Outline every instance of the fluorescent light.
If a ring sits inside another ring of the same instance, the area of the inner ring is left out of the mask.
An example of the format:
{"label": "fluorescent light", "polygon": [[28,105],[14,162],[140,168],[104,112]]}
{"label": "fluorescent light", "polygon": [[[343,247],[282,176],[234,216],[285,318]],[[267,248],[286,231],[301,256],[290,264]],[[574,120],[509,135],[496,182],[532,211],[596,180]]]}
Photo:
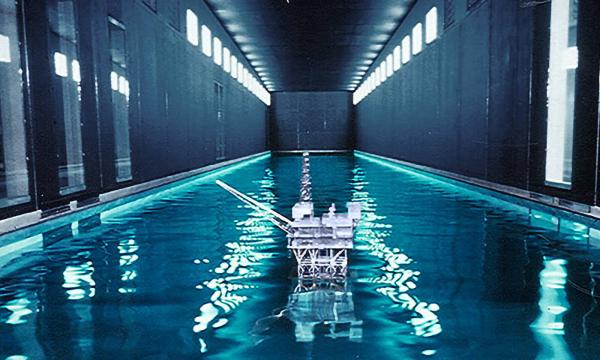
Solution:
{"label": "fluorescent light", "polygon": [[62,77],[68,77],[67,56],[59,52],[55,52],[54,54],[54,58],[55,74]]}
{"label": "fluorescent light", "polygon": [[244,79],[244,68],[241,62],[238,62],[237,71],[237,79],[239,83],[243,83]]}
{"label": "fluorescent light", "polygon": [[422,23],[418,23],[413,27],[412,32],[412,51],[413,55],[419,54],[421,52],[422,48],[423,39],[422,30]]}
{"label": "fluorescent light", "polygon": [[402,45],[402,64],[405,64],[409,62],[411,57],[411,45],[410,36],[406,35],[403,39],[401,43]]}
{"label": "fluorescent light", "polygon": [[196,47],[199,43],[198,24],[198,19],[195,13],[191,10],[187,8],[186,15],[186,24],[187,40]]}
{"label": "fluorescent light", "polygon": [[237,57],[236,57],[232,55],[231,58],[231,75],[235,80],[238,76],[238,62]]}
{"label": "fluorescent light", "polygon": [[223,50],[223,68],[225,72],[229,73],[231,70],[231,57],[229,49],[226,47],[224,47]]}
{"label": "fluorescent light", "polygon": [[393,56],[392,54],[388,54],[388,55],[386,58],[386,73],[389,78],[392,74],[393,75],[394,70],[393,67]]}
{"label": "fluorescent light", "polygon": [[210,29],[205,25],[202,25],[201,29],[202,51],[205,55],[210,57],[212,54],[212,33]]}
{"label": "fluorescent light", "polygon": [[125,77],[121,76],[119,76],[119,88],[118,90],[121,94],[126,95],[127,91],[127,81]]}
{"label": "fluorescent light", "polygon": [[396,46],[393,51],[393,70],[396,71],[400,69],[401,65],[401,50],[400,46]]}
{"label": "fluorescent light", "polygon": [[426,15],[426,20],[425,39],[427,44],[433,42],[437,37],[438,19],[437,8],[433,7]]}
{"label": "fluorescent light", "polygon": [[0,35],[0,62],[9,63],[11,62],[10,39],[10,38],[1,34]]}
{"label": "fluorescent light", "polygon": [[111,81],[111,89],[114,91],[118,91],[119,87],[119,81],[118,79],[119,77],[117,73],[113,71],[110,75]]}
{"label": "fluorescent light", "polygon": [[384,61],[379,65],[380,73],[379,71],[380,76],[380,80],[382,83],[386,81],[387,77],[386,68],[386,62]]}
{"label": "fluorescent light", "polygon": [[222,65],[222,55],[223,57],[222,48],[222,44],[219,38],[214,36],[213,41],[213,59],[216,65]]}
{"label": "fluorescent light", "polygon": [[76,82],[81,82],[80,67],[79,61],[75,59],[73,60],[72,61],[72,79]]}

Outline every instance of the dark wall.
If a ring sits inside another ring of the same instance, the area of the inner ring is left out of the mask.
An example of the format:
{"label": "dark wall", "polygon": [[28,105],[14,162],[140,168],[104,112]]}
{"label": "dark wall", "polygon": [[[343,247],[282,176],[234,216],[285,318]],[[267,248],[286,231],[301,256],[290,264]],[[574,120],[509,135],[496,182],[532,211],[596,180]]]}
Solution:
{"label": "dark wall", "polygon": [[[77,2],[76,21],[79,61],[81,68],[81,132],[86,189],[65,195],[59,192],[58,159],[64,147],[63,119],[61,115],[62,96],[55,91],[62,80],[54,74],[52,38],[56,36],[48,23],[50,2],[26,1],[18,1],[22,48],[26,101],[27,145],[31,202],[0,209],[0,217],[8,217],[35,209],[47,210],[63,206],[72,200],[95,199],[100,193],[266,150],[267,107],[252,93],[201,52],[201,47],[190,44],[186,38],[186,9],[192,9],[198,17],[199,25],[206,24],[257,79],[250,65],[203,1],[191,0],[107,0],[88,2]],[[113,104],[111,48],[109,33],[109,16],[115,19],[125,30],[126,71],[130,89],[128,113],[132,179],[117,182],[115,164],[116,154]],[[216,105],[215,84],[223,87],[222,105]],[[224,144],[224,151],[217,153],[217,142]]]}
{"label": "dark wall", "polygon": [[299,150],[303,149],[324,150],[343,150],[352,148],[353,143],[351,111],[351,93],[342,91],[334,92],[276,92],[272,94],[272,105],[270,118],[271,148],[275,150]]}
{"label": "dark wall", "polygon": [[[185,40],[185,8],[192,8],[198,16],[200,24],[207,24],[229,49],[236,49],[202,1],[181,1],[180,10],[182,22],[180,31],[174,31],[162,18],[147,10],[138,2],[128,19],[134,27],[131,39],[132,57],[142,60],[136,63],[135,70],[137,81],[135,88],[140,89],[137,119],[132,140],[137,162],[135,169],[140,180],[148,180],[217,162],[216,146],[218,127],[214,88],[215,81],[223,86],[223,107],[225,143],[225,158],[220,160],[230,159],[266,150],[266,108],[264,104],[208,57],[202,54],[199,47],[192,46]],[[241,58],[239,51],[236,57]]]}
{"label": "dark wall", "polygon": [[[576,118],[575,130],[594,134],[592,142],[576,136],[574,150],[587,160],[574,165],[574,173],[579,172],[579,184],[575,173],[572,190],[566,191],[544,185],[544,154],[546,114],[538,110],[546,107],[547,63],[549,4],[536,4],[513,0],[450,1],[423,0],[418,2],[382,52],[386,56],[419,21],[424,21],[426,12],[435,4],[439,13],[438,39],[428,45],[355,107],[357,149],[432,167],[468,176],[590,204],[594,204],[593,191],[580,185],[595,178],[596,134],[598,91],[598,53],[591,55],[590,48],[597,50],[599,45],[585,39],[599,27],[589,23],[591,14],[597,13],[598,5],[588,0],[580,1],[580,5],[588,8],[585,14],[580,11],[580,35],[578,43],[580,51],[588,54],[586,68],[579,67],[578,80],[586,79],[587,94],[577,97],[580,109],[591,109],[594,113]],[[597,104],[593,108],[581,102]],[[380,58],[373,63],[379,66]]]}

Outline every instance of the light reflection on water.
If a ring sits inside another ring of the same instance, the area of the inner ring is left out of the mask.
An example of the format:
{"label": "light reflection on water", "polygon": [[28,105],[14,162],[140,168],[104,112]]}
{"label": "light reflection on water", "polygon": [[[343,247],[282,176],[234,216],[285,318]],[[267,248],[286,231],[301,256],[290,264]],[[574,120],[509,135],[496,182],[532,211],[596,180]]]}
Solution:
{"label": "light reflection on water", "polygon": [[[203,281],[201,285],[197,285],[198,289],[208,288],[212,293],[210,300],[199,307],[200,313],[194,320],[193,332],[198,333],[204,332],[211,327],[215,330],[226,325],[229,321],[226,316],[236,310],[236,308],[248,300],[248,296],[236,294],[239,290],[250,289],[260,289],[260,285],[237,282],[241,280],[248,280],[262,276],[258,265],[274,255],[269,249],[274,242],[273,235],[276,230],[267,219],[268,214],[250,208],[239,204],[238,208],[247,208],[250,212],[247,219],[236,221],[235,228],[240,234],[238,242],[226,242],[225,247],[227,252],[217,266],[208,271],[216,276]],[[272,170],[266,169],[264,178],[256,183],[260,189],[259,194],[248,193],[264,205],[270,205],[277,200],[271,190],[274,185]],[[209,350],[207,343],[202,337],[199,337],[200,351],[203,353]],[[196,263],[208,263],[208,261],[197,261]]]}
{"label": "light reflection on water", "polygon": [[77,265],[67,265],[63,273],[64,281],[63,288],[65,288],[69,300],[80,300],[86,297],[92,298],[95,294],[95,282],[92,277],[94,272],[94,268],[91,261],[87,261]]}
{"label": "light reflection on water", "polygon": [[564,339],[565,331],[565,325],[563,321],[564,314],[569,310],[570,306],[566,296],[565,287],[567,280],[566,263],[568,262],[563,259],[544,258],[544,268],[540,273],[540,298],[538,304],[540,313],[537,319],[532,323],[531,327],[535,334],[536,340],[539,342],[541,350],[537,357],[539,359],[571,359],[572,357]]}
{"label": "light reflection on water", "polygon": [[380,269],[383,274],[373,277],[357,279],[358,281],[377,285],[376,292],[387,297],[395,304],[399,304],[401,309],[411,313],[409,322],[413,329],[413,334],[422,337],[430,337],[440,334],[442,330],[437,313],[440,309],[439,304],[420,301],[416,296],[410,294],[416,288],[421,272],[414,269],[413,260],[397,248],[390,248],[386,243],[386,238],[393,236],[393,225],[385,223],[386,217],[376,215],[377,205],[377,199],[368,193],[368,183],[363,169],[355,168],[353,172],[352,186],[353,184],[352,201],[362,203],[363,216],[356,232],[356,251],[362,251],[382,260],[383,264]]}
{"label": "light reflection on water", "polygon": [[[291,271],[294,265],[285,248],[285,237],[260,213],[246,207],[213,185],[211,181],[198,181],[161,196],[98,218],[77,221],[62,229],[38,236],[45,247],[10,263],[17,270],[0,277],[0,358],[65,359],[105,358],[194,358],[201,355],[213,358],[440,358],[592,358],[599,353],[600,317],[595,296],[600,272],[591,260],[598,258],[598,252],[587,246],[599,237],[594,229],[541,212],[513,208],[407,172],[397,172],[380,164],[345,155],[312,158],[314,194],[319,212],[333,202],[357,201],[363,203],[363,218],[357,230],[356,249],[350,254],[350,278],[339,284],[298,284]],[[299,159],[291,156],[258,161],[224,174],[222,179],[286,215],[298,197]]]}

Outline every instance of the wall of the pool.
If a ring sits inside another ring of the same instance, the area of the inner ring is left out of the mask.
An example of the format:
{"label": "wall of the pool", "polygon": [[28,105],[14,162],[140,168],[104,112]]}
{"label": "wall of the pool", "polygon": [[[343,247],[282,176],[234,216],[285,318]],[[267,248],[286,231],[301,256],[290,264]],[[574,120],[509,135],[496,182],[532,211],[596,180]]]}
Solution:
{"label": "wall of the pool", "polygon": [[[28,196],[19,198],[18,204],[0,208],[0,219],[22,216],[30,219],[65,210],[73,203],[88,204],[97,201],[100,194],[108,192],[267,150],[267,107],[249,90],[203,53],[200,45],[194,45],[186,39],[186,10],[191,9],[198,18],[199,27],[205,24],[254,76],[258,78],[238,47],[203,1],[148,1],[101,0],[89,2],[77,2],[75,29],[78,33],[78,55],[67,53],[68,77],[56,75],[55,52],[66,52],[53,25],[52,1],[18,1],[18,24],[21,31],[23,68],[26,74],[25,92],[27,171],[23,180]],[[60,192],[66,176],[59,175],[59,165],[65,161],[65,141],[77,142],[65,125],[64,112],[68,111],[63,90],[72,85],[70,59],[77,55],[81,78],[79,85],[81,109],[80,113],[82,166],[65,169],[84,176],[84,187]],[[117,173],[117,149],[123,145],[123,128],[115,129],[114,97],[123,97],[126,91],[129,100],[127,111],[132,176]],[[124,35],[123,50],[116,45],[108,28],[120,30]],[[120,82],[112,83],[111,74],[115,71],[122,72],[128,82],[128,90]],[[120,53],[127,57],[124,64],[116,64]],[[222,98],[219,102],[217,88],[222,89]]]}
{"label": "wall of the pool", "polygon": [[[204,1],[107,0],[77,2],[78,58],[80,73],[82,168],[67,169],[83,174],[85,187],[71,192],[61,192],[60,162],[64,162],[65,137],[63,84],[72,80],[56,76],[52,58],[59,47],[49,8],[55,1],[17,1],[24,98],[27,167],[18,186],[25,193],[8,206],[0,201],[0,232],[99,201],[105,194],[129,188],[267,150],[361,150],[475,180],[510,187],[510,191],[549,204],[600,218],[598,148],[598,75],[600,44],[597,40],[599,4],[596,0],[580,0],[581,11],[578,39],[580,58],[577,76],[572,185],[570,189],[551,187],[544,182],[550,3],[494,0],[418,0],[372,64],[376,67],[391,52],[434,5],[438,10],[438,38],[416,55],[397,72],[357,105],[353,107],[351,91],[293,92],[274,92],[270,109],[186,38],[186,9],[195,12],[199,25],[207,25],[251,72],[250,64]],[[126,56],[131,177],[119,178],[116,165],[119,133],[115,126],[112,48],[110,28],[119,27],[125,34],[123,49]]]}
{"label": "wall of the pool", "polygon": [[580,12],[578,40],[579,57],[575,107],[572,184],[570,189],[545,184],[546,130],[550,2],[529,3],[521,1],[422,0],[417,2],[375,61],[367,75],[409,34],[416,23],[425,21],[425,15],[434,5],[438,10],[438,38],[428,44],[382,84],[355,106],[356,149],[453,173],[457,175],[526,191],[543,202],[572,208],[594,216],[598,216],[598,149],[598,76],[600,44],[597,40],[598,22],[592,18],[599,10],[599,2],[592,0],[582,0],[579,4],[590,11]]}

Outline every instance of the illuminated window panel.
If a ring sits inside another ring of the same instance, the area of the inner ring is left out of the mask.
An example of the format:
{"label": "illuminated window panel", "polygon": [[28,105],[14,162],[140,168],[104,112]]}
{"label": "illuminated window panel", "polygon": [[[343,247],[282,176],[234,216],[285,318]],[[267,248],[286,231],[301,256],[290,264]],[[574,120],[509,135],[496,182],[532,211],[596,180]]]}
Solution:
{"label": "illuminated window panel", "polygon": [[195,46],[199,44],[198,21],[198,19],[195,13],[189,9],[186,12],[186,32],[188,41]]}
{"label": "illuminated window panel", "polygon": [[78,61],[78,60],[73,60],[71,65],[72,71],[72,77],[73,81],[80,83],[81,81],[80,65]]}
{"label": "illuminated window panel", "polygon": [[578,19],[577,14],[577,1],[551,1],[550,28],[550,46],[547,93],[548,105],[545,180],[548,185],[564,188],[569,188],[571,184],[572,174],[573,138],[574,107],[575,99],[575,81],[578,65],[577,28]]}
{"label": "illuminated window panel", "polygon": [[68,72],[67,57],[63,54],[59,52],[55,52],[54,55],[54,60],[55,74],[61,77],[66,77],[68,76]]}
{"label": "illuminated window panel", "polygon": [[6,63],[10,63],[11,61],[10,42],[10,38],[1,34],[0,35],[0,62]]}
{"label": "illuminated window panel", "polygon": [[111,89],[114,91],[118,91],[119,87],[119,77],[117,73],[113,71],[110,75],[111,81]]}
{"label": "illuminated window panel", "polygon": [[231,70],[231,59],[230,50],[226,47],[224,47],[223,50],[223,68],[225,72],[229,73]]}
{"label": "illuminated window panel", "polygon": [[431,43],[437,38],[438,26],[438,17],[437,8],[433,7],[426,15],[425,36],[425,40],[427,44]]}
{"label": "illuminated window panel", "polygon": [[386,71],[386,64],[384,60],[379,66],[380,72],[379,71],[380,77],[380,79],[381,83],[385,82],[387,78]]}
{"label": "illuminated window panel", "polygon": [[400,69],[401,65],[401,50],[400,46],[396,46],[393,51],[393,70],[396,71]]}
{"label": "illuminated window panel", "polygon": [[240,63],[242,62],[238,62],[237,71],[237,79],[239,83],[243,83],[244,79],[244,69],[242,64]]}
{"label": "illuminated window panel", "polygon": [[403,39],[401,43],[402,49],[402,64],[405,64],[409,62],[411,57],[411,43],[410,36],[406,35]]}
{"label": "illuminated window panel", "polygon": [[119,76],[119,83],[118,90],[121,94],[126,95],[128,91],[127,89],[128,87],[128,83],[125,77],[121,76]]}
{"label": "illuminated window panel", "polygon": [[393,66],[393,56],[394,55],[390,54],[386,57],[386,72],[388,77],[392,76],[394,71]]}
{"label": "illuminated window panel", "polygon": [[250,75],[248,70],[245,68],[243,68],[243,75],[244,73],[243,79],[243,83],[244,87],[249,88],[250,79]]}
{"label": "illuminated window panel", "polygon": [[378,87],[381,83],[381,68],[379,67],[377,67],[375,71],[375,87]]}
{"label": "illuminated window panel", "polygon": [[422,50],[423,43],[422,24],[418,23],[413,27],[412,32],[412,54],[414,55],[419,54]]}
{"label": "illuminated window panel", "polygon": [[222,65],[222,59],[223,53],[222,48],[222,44],[221,40],[217,37],[213,37],[213,59],[214,63],[218,65]]}
{"label": "illuminated window panel", "polygon": [[231,58],[231,75],[235,80],[238,76],[238,61],[236,57],[232,55]]}
{"label": "illuminated window panel", "polygon": [[202,25],[201,29],[202,51],[206,56],[212,56],[212,33],[210,29],[205,25]]}

